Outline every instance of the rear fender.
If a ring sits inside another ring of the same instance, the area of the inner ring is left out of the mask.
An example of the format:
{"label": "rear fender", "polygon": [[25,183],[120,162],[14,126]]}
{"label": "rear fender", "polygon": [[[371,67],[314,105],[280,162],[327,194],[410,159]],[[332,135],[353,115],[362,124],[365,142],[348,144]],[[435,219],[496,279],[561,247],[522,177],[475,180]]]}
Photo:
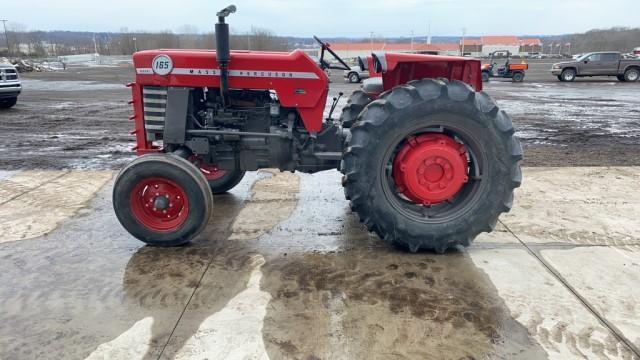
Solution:
{"label": "rear fender", "polygon": [[368,57],[369,71],[372,77],[383,77],[383,91],[391,90],[394,87],[408,82],[414,80],[419,80],[425,78],[445,78],[450,81],[457,80],[462,81],[468,84],[477,91],[482,91],[482,78],[481,63],[479,60],[460,57],[413,54],[385,53],[378,53]]}

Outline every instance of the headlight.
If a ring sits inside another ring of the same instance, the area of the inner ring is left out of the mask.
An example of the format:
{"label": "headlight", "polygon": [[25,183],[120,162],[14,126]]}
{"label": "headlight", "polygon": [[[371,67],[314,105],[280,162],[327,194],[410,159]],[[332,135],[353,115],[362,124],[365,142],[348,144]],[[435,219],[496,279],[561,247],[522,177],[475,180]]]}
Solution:
{"label": "headlight", "polygon": [[559,69],[562,67],[559,65],[553,65],[553,69]]}

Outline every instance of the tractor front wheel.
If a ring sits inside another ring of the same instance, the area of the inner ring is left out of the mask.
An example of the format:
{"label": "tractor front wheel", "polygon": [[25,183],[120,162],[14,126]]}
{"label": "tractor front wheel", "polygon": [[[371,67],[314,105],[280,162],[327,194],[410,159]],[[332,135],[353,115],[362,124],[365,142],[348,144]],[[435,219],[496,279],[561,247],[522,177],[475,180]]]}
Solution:
{"label": "tractor front wheel", "polygon": [[118,219],[125,229],[135,237],[149,245],[166,247],[184,244],[199,234],[205,227],[211,215],[213,198],[205,177],[193,164],[183,158],[169,154],[150,154],[139,157],[121,170],[115,181],[113,192],[113,206]]}
{"label": "tractor front wheel", "polygon": [[490,78],[490,74],[488,72],[484,71],[482,73],[482,82],[489,82]]}
{"label": "tractor front wheel", "polygon": [[468,246],[479,233],[492,231],[501,213],[509,211],[512,205],[514,189],[522,183],[519,162],[522,158],[522,149],[514,131],[510,117],[484,92],[476,92],[466,84],[458,81],[448,82],[430,79],[424,79],[396,87],[368,105],[351,130],[351,135],[341,165],[345,194],[352,208],[367,227],[387,242],[414,252],[423,249],[441,253],[458,245]]}
{"label": "tractor front wheel", "polygon": [[192,155],[189,159],[202,173],[205,177],[213,194],[216,195],[226,193],[237,185],[243,178],[246,172],[238,169],[230,170],[223,170],[214,165],[208,164],[204,162],[197,155]]}

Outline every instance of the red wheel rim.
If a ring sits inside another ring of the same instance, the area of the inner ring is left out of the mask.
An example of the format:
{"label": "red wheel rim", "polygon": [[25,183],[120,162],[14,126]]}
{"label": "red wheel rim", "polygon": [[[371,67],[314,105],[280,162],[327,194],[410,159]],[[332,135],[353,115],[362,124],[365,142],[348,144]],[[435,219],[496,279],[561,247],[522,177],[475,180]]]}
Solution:
{"label": "red wheel rim", "polygon": [[214,181],[219,179],[226,175],[227,172],[218,168],[215,166],[208,164],[202,162],[199,157],[193,155],[188,159],[198,167],[205,177],[207,181]]}
{"label": "red wheel rim", "polygon": [[142,225],[156,232],[169,232],[177,230],[187,219],[189,211],[189,204],[188,199],[182,187],[170,180],[158,177],[144,179],[138,183],[131,193],[130,200],[132,212],[138,222]]}
{"label": "red wheel rim", "polygon": [[226,175],[226,171],[218,169],[217,167],[212,165],[201,163],[199,167],[201,171],[205,176],[205,177],[208,181],[212,181],[217,180],[221,178],[225,175]]}
{"label": "red wheel rim", "polygon": [[468,180],[468,171],[469,167],[466,149],[464,145],[457,142],[452,138],[446,135],[437,133],[425,133],[408,139],[400,149],[393,162],[393,176],[398,192],[413,202],[424,205],[433,205],[452,200]]}

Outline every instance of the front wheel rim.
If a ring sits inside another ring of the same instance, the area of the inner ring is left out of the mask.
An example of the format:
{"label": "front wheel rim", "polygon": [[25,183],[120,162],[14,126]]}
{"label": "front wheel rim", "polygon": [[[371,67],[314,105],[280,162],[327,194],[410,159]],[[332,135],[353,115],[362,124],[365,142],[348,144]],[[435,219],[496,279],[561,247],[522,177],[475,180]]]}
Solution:
{"label": "front wheel rim", "polygon": [[183,188],[172,180],[160,177],[150,177],[142,180],[135,186],[130,195],[130,204],[133,215],[138,223],[156,232],[170,232],[175,231],[181,227],[187,219],[189,214],[189,201]]}

